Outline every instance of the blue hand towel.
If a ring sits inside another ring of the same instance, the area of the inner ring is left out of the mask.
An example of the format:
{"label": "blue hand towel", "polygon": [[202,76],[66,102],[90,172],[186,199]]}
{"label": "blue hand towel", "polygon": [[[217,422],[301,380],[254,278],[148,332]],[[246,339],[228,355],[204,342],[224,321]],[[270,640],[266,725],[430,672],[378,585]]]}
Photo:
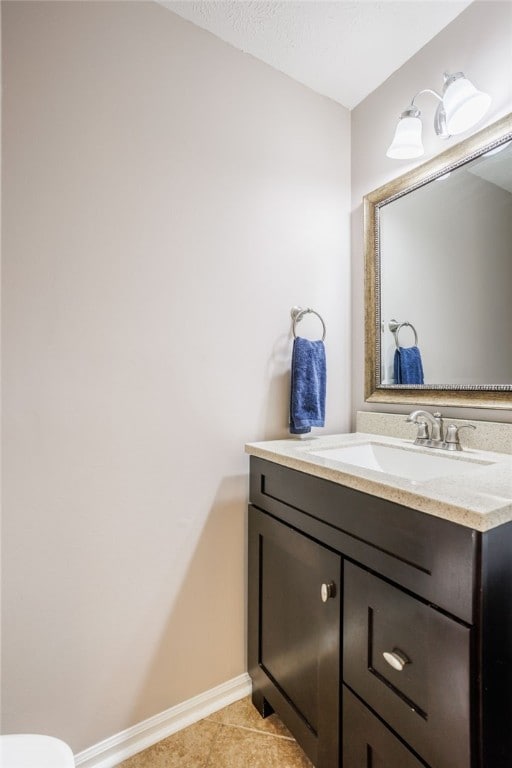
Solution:
{"label": "blue hand towel", "polygon": [[310,432],[312,427],[323,427],[325,420],[326,366],[326,360],[324,343],[320,340],[312,341],[299,337],[295,337],[293,345],[291,372],[290,426],[291,434],[304,434]]}
{"label": "blue hand towel", "polygon": [[416,346],[405,348],[400,346],[395,350],[394,361],[394,376],[396,384],[424,384],[424,376],[421,356],[419,348]]}

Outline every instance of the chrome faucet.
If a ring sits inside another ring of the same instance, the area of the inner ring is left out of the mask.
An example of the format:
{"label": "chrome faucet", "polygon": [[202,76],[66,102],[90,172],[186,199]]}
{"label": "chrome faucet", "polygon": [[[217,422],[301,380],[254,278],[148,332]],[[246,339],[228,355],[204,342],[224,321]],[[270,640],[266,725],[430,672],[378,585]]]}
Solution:
{"label": "chrome faucet", "polygon": [[448,425],[445,438],[444,431],[443,420],[439,412],[435,412],[433,415],[424,410],[414,410],[405,421],[417,424],[418,432],[414,444],[434,448],[438,448],[450,451],[462,451],[459,439],[459,431],[464,428],[477,429],[473,424],[464,424],[458,427],[453,424]]}
{"label": "chrome faucet", "polygon": [[[443,421],[440,412],[432,414],[424,410],[414,410],[405,421],[414,423],[418,425],[418,434],[414,444],[423,445],[434,448],[444,448]],[[430,433],[429,433],[427,424],[430,425]]]}

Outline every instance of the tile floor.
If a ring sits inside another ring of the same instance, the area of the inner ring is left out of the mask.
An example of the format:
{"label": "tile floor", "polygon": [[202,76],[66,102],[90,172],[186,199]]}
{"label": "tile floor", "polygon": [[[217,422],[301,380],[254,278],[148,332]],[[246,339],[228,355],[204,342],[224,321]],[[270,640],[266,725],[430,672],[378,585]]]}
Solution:
{"label": "tile floor", "polygon": [[120,768],[313,768],[311,763],[288,731],[275,714],[263,720],[247,697],[229,706],[160,742],[120,764]]}

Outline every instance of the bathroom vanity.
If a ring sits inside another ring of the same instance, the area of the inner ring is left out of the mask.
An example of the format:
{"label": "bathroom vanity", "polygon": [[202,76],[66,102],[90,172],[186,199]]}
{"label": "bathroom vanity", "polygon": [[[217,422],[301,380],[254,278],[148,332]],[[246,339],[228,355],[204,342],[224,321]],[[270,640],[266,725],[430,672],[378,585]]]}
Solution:
{"label": "bathroom vanity", "polygon": [[[438,470],[444,476],[418,480],[335,460],[332,450],[372,443],[411,453],[411,441],[357,433],[350,435],[249,444],[246,449],[250,454],[248,655],[254,703],[263,717],[276,711],[317,768],[510,768],[512,761],[512,457],[473,450],[450,458],[470,465]],[[435,451],[417,451],[428,460]]]}

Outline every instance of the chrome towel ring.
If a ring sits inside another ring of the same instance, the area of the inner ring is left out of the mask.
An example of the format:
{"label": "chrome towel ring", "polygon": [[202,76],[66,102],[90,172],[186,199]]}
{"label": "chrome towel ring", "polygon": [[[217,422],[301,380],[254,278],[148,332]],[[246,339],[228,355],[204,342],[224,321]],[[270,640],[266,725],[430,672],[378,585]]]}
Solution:
{"label": "chrome towel ring", "polygon": [[402,327],[410,327],[414,334],[414,346],[417,346],[418,342],[418,337],[417,332],[415,328],[412,323],[406,321],[399,323],[396,320],[392,319],[389,323],[388,327],[394,336],[397,350],[400,347],[398,338],[399,332]]}
{"label": "chrome towel ring", "polygon": [[311,313],[318,317],[322,325],[323,332],[321,341],[324,341],[326,336],[326,327],[323,319],[319,313],[311,308],[304,309],[300,307],[296,306],[291,309],[291,315],[293,322],[293,334],[294,338],[297,338],[296,331],[296,326],[303,318],[305,314]]}

